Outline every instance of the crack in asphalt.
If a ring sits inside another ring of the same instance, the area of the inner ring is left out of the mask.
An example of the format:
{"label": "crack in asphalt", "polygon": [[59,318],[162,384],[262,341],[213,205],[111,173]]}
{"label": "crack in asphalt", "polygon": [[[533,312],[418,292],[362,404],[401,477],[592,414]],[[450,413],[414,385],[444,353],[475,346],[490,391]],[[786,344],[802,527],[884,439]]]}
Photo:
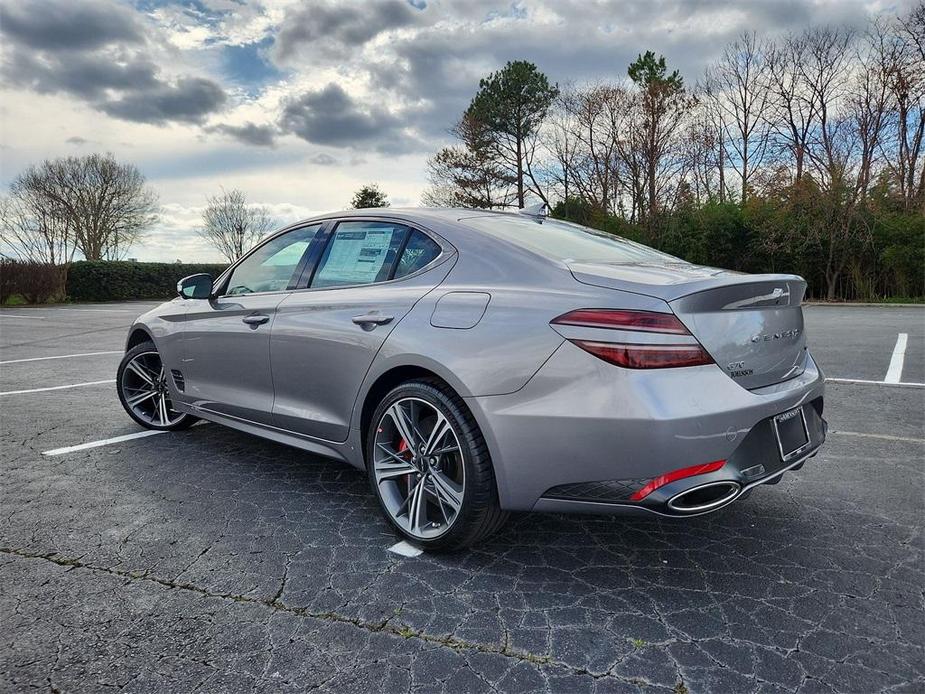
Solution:
{"label": "crack in asphalt", "polygon": [[594,679],[610,678],[628,683],[639,684],[639,678],[622,678],[610,672],[594,672],[527,651],[512,648],[506,643],[499,646],[470,641],[450,636],[438,636],[404,625],[400,627],[391,624],[393,615],[379,622],[371,622],[330,611],[317,612],[304,608],[287,605],[279,600],[285,584],[285,576],[281,587],[273,597],[264,599],[245,595],[214,592],[189,583],[180,583],[151,574],[145,571],[128,571],[81,562],[80,558],[59,557],[56,553],[38,553],[10,547],[0,547],[0,553],[27,559],[43,560],[67,568],[106,574],[120,578],[147,582],[171,589],[187,591],[209,598],[233,601],[239,603],[258,605],[297,616],[349,625],[373,633],[384,633],[406,639],[412,639],[458,651],[474,651],[502,656],[517,661],[540,666],[554,665],[575,674],[588,676]]}
{"label": "crack in asphalt", "polygon": [[[461,653],[471,652],[501,656],[515,663],[531,665],[540,669],[557,668],[572,675],[657,689],[665,689],[665,682],[638,675],[621,675],[617,671],[622,665],[638,662],[644,648],[660,648],[668,661],[662,664],[674,671],[675,691],[688,691],[683,670],[687,670],[687,678],[703,671],[703,666],[693,666],[675,653],[672,647],[691,647],[699,651],[717,672],[733,672],[748,677],[751,686],[740,691],[759,692],[766,686],[795,693],[812,681],[822,684],[822,679],[835,665],[848,663],[856,654],[853,650],[830,660],[829,666],[821,672],[809,673],[801,663],[798,683],[788,687],[760,675],[760,656],[765,655],[753,647],[740,654],[750,663],[743,668],[741,661],[729,660],[731,653],[715,650],[715,645],[730,646],[717,643],[715,638],[669,638],[646,641],[639,639],[632,649],[601,669],[582,667],[554,658],[511,646],[508,629],[504,629],[501,644],[491,644],[449,635],[441,636],[394,621],[401,611],[375,621],[345,615],[333,610],[314,610],[287,604],[282,600],[292,560],[287,554],[282,580],[272,597],[256,597],[239,593],[210,590],[194,584],[161,577],[147,570],[125,570],[87,562],[80,556],[63,556],[56,552],[39,552],[13,547],[0,547],[0,554],[13,558],[44,561],[67,569],[112,576],[130,581],[141,581],[173,590],[185,591],[202,597],[258,606],[271,610],[264,627],[268,657],[262,677],[267,680],[271,659],[277,647],[269,627],[272,614],[283,613],[303,618],[345,625],[372,634],[383,634]],[[803,653],[816,658],[812,652],[802,652],[802,641],[822,633],[821,623],[829,617],[822,617],[817,626],[803,634],[794,648],[784,648],[780,656],[787,658]],[[473,677],[493,690],[498,688],[466,663]],[[829,616],[846,608],[840,600],[826,611]],[[729,624],[725,601],[712,603],[725,614],[725,623]],[[384,576],[402,563],[395,561],[379,573]],[[741,637],[736,640],[743,645],[759,645]],[[660,622],[668,620],[656,609],[656,619]],[[860,596],[843,594],[843,598],[864,599]],[[204,686],[210,679],[206,678],[199,686]],[[919,677],[909,684],[923,681]]]}

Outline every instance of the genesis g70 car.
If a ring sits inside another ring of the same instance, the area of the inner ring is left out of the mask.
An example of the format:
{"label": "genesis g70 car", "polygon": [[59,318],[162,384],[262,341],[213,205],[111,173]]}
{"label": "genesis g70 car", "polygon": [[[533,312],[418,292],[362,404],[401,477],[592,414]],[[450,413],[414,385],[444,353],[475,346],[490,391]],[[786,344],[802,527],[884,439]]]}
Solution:
{"label": "genesis g70 car", "polygon": [[824,443],[823,376],[807,349],[801,304],[806,284],[800,277],[783,274],[748,275],[692,264],[618,237],[537,215],[458,209],[370,209],[324,215],[290,226],[267,238],[218,277],[194,274],[178,283],[179,297],[139,317],[131,328],[117,380],[119,398],[132,419],[151,429],[181,429],[202,418],[346,462],[368,472],[371,488],[388,522],[400,536],[426,549],[465,547],[493,533],[511,511],[630,513],[681,518],[718,510],[805,463]]}

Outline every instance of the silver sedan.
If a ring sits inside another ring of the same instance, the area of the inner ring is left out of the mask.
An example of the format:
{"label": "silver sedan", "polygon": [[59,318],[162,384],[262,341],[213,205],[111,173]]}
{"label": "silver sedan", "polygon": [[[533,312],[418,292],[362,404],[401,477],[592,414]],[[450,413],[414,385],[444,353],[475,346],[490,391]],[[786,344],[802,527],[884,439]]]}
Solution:
{"label": "silver sedan", "polygon": [[499,529],[509,511],[620,513],[684,517],[715,511],[804,464],[824,442],[823,375],[807,350],[801,305],[806,283],[796,275],[748,275],[694,265],[618,237],[536,215],[449,209],[345,211],[304,221],[272,235],[217,277],[194,275],[178,283],[179,297],[139,317],[131,329],[117,378],[119,398],[132,419],[152,429],[181,429],[203,418],[364,468],[385,517],[399,535],[428,550],[470,546]]}

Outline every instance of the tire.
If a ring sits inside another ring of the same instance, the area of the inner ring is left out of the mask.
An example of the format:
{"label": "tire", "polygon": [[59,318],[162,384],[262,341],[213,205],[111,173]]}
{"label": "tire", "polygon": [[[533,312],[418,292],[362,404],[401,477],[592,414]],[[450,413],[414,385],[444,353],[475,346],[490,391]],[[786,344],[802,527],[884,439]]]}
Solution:
{"label": "tire", "polygon": [[[366,439],[366,465],[373,492],[386,519],[403,539],[424,550],[454,550],[470,546],[492,535],[503,525],[508,515],[499,506],[496,482],[487,446],[477,424],[461,398],[446,385],[436,380],[413,380],[400,385],[388,393],[379,404],[371,417]],[[409,432],[416,441],[434,437],[441,414],[451,430],[435,443],[437,456],[414,455],[408,446],[396,458],[395,436],[405,440],[395,426],[395,406],[407,413],[416,411],[421,415],[419,431]],[[431,513],[436,517],[434,524],[413,532],[410,509],[413,504],[415,484],[424,478],[418,509],[423,504],[425,517]],[[458,486],[447,489],[446,480],[455,484],[462,478],[461,502],[454,515],[452,505],[458,497]],[[399,505],[405,484],[409,500],[403,519]],[[423,472],[402,474],[402,459],[411,467],[419,466]],[[452,449],[454,438],[458,445],[458,453]],[[427,430],[430,419],[435,422],[432,430]],[[436,466],[426,467],[435,457]],[[428,406],[436,412],[428,416]],[[410,459],[420,457],[419,464]],[[387,479],[382,476],[391,474],[395,476]]]}
{"label": "tire", "polygon": [[[132,419],[144,428],[155,430],[170,431],[186,429],[193,425],[197,420],[195,416],[172,409],[172,403],[167,385],[167,376],[160,361],[160,356],[154,343],[150,341],[146,341],[128,350],[122,359],[117,371],[116,388],[121,404]],[[159,407],[163,401],[163,408]]]}

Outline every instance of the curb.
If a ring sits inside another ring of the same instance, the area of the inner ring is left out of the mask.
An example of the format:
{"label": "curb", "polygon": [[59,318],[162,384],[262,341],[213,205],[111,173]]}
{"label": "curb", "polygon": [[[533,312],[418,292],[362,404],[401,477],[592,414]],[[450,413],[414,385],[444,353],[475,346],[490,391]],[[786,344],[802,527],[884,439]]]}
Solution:
{"label": "curb", "polygon": [[892,307],[899,308],[925,308],[925,303],[881,303],[859,302],[832,302],[810,301],[808,302],[803,302],[803,306],[843,307],[879,307],[888,308]]}

